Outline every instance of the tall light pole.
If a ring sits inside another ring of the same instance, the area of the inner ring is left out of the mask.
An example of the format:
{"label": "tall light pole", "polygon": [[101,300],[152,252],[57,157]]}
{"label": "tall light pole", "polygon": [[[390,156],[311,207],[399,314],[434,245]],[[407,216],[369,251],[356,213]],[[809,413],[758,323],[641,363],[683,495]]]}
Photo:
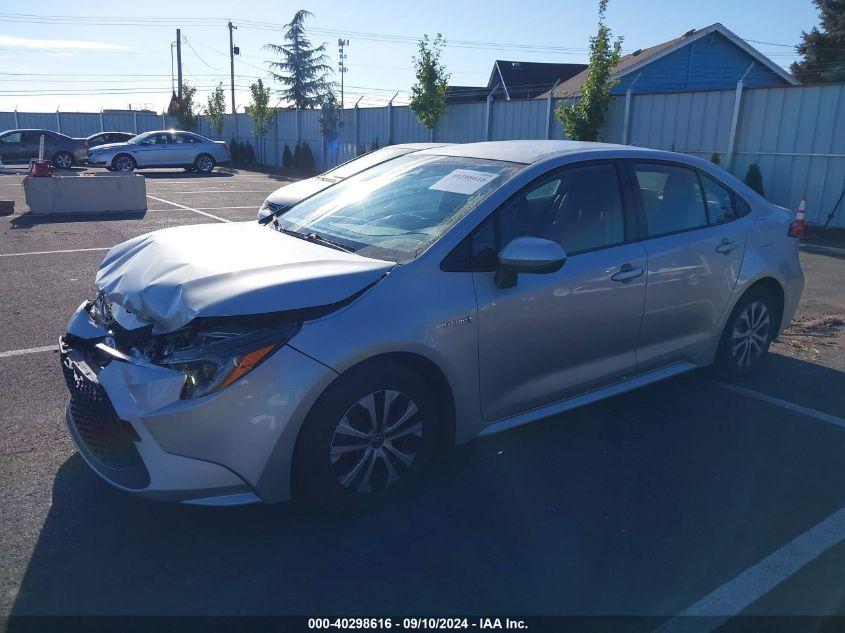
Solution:
{"label": "tall light pole", "polygon": [[183,93],[183,79],[182,72],[181,49],[181,30],[176,28],[176,43],[177,65],[177,74],[178,80],[177,84],[178,88],[178,99],[181,101]]}
{"label": "tall light pole", "polygon": [[338,38],[339,53],[338,58],[338,67],[341,77],[341,109],[344,109],[344,76],[348,69],[345,63],[347,56],[345,53],[345,47],[349,45],[350,41],[347,39]]}
{"label": "tall light pole", "polygon": [[233,30],[237,30],[237,27],[233,25],[231,21],[228,22],[229,38],[230,60],[231,99],[232,101],[232,113],[234,118],[235,132],[235,137],[237,140],[238,134],[238,122],[236,106],[234,69],[234,56],[239,53],[239,48],[234,46],[233,41]]}

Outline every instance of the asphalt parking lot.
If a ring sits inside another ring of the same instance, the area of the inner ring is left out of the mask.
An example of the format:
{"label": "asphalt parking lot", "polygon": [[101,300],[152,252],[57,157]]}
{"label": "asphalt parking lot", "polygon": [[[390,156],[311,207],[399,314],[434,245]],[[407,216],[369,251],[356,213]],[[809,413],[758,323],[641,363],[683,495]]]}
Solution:
{"label": "asphalt parking lot", "polygon": [[379,512],[343,518],[323,518],[296,504],[218,509],[162,504],[134,498],[112,489],[88,469],[69,441],[64,425],[65,389],[54,347],[72,312],[89,294],[96,268],[108,247],[141,233],[180,224],[252,220],[263,197],[287,181],[258,172],[220,172],[204,177],[173,170],[146,173],[150,208],[145,213],[114,216],[27,217],[19,176],[0,176],[0,199],[16,199],[17,214],[0,219],[0,368],[5,378],[0,407],[0,615],[63,614],[428,614],[735,615],[845,615],[845,370],[845,240],[833,233],[809,243],[801,250],[807,285],[796,325],[776,345],[760,372],[744,385],[728,388],[698,372],[457,448],[438,462],[436,470],[412,494]]}

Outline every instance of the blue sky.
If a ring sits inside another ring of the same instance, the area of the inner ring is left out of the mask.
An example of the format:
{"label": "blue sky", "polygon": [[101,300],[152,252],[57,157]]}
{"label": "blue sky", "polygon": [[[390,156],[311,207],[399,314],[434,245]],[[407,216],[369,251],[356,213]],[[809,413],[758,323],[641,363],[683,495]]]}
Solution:
{"label": "blue sky", "polygon": [[[41,111],[98,111],[102,108],[151,107],[159,112],[168,103],[171,81],[170,43],[175,40],[175,27],[182,27],[185,78],[199,87],[199,102],[204,103],[208,90],[222,80],[228,91],[229,79],[227,18],[239,25],[235,40],[242,54],[236,63],[237,100],[240,109],[249,102],[248,86],[258,77],[267,77],[263,62],[270,58],[264,44],[282,39],[279,25],[289,21],[296,9],[305,8],[315,15],[307,22],[314,42],[326,42],[335,67],[338,36],[352,40],[347,50],[346,101],[349,107],[362,96],[361,105],[383,105],[397,91],[396,103],[407,103],[407,91],[413,82],[414,40],[424,33],[442,33],[451,42],[442,57],[455,85],[485,85],[495,58],[528,61],[587,62],[588,37],[596,31],[596,0],[488,0],[484,2],[427,0],[423,2],[368,0],[313,0],[296,3],[207,0],[202,2],[149,0],[131,3],[37,1],[0,5],[0,110]],[[615,35],[624,35],[624,50],[633,51],[676,37],[686,31],[720,21],[730,29],[753,44],[785,68],[796,58],[792,48],[802,33],[818,22],[811,0],[609,0],[608,21]]]}

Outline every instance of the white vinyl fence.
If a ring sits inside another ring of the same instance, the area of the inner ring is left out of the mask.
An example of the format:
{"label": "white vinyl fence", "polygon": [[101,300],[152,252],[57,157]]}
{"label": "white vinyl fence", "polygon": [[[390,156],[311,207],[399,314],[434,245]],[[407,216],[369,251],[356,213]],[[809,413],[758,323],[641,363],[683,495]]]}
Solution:
{"label": "white vinyl fence", "polygon": [[[615,98],[609,110],[602,140],[694,154],[709,159],[717,153],[721,166],[743,179],[750,163],[757,162],[762,172],[766,197],[774,203],[795,210],[803,194],[807,196],[809,222],[822,224],[845,187],[845,84],[744,90],[741,84],[734,90],[628,95]],[[298,140],[309,143],[318,170],[324,170],[379,145],[428,141],[461,143],[487,140],[564,138],[562,127],[553,114],[556,104],[546,98],[526,101],[493,101],[449,106],[433,131],[425,128],[407,106],[345,109],[337,139],[328,142],[321,134],[319,110],[278,110],[265,140],[264,164],[280,165],[285,144],[292,150]],[[43,128],[83,137],[102,130],[139,132],[174,127],[175,119],[162,115],[132,114],[0,112],[0,129]],[[252,143],[258,158],[258,143],[248,114],[227,115],[221,139]],[[198,132],[211,137],[217,136],[204,117],[200,117]],[[840,209],[830,226],[845,227],[845,209]]]}

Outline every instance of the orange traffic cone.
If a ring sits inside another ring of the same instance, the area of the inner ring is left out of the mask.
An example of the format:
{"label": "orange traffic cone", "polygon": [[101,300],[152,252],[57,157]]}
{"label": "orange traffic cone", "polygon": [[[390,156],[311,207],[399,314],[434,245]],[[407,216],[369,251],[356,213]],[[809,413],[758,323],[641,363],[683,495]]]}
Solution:
{"label": "orange traffic cone", "polygon": [[795,219],[790,228],[789,234],[793,237],[800,239],[804,239],[807,237],[806,222],[806,196],[802,196],[801,202],[797,211]]}

